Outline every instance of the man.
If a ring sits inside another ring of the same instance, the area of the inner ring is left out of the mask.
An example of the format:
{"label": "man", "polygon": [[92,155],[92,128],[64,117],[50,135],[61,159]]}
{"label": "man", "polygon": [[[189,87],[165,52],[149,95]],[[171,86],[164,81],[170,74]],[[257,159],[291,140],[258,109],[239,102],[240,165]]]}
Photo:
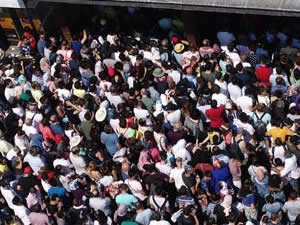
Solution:
{"label": "man", "polygon": [[280,176],[285,178],[287,179],[294,190],[294,191],[298,191],[299,189],[299,183],[298,185],[299,179],[299,169],[297,165],[297,159],[295,155],[290,151],[289,150],[285,150],[284,155],[285,158],[284,163],[284,167],[282,171],[280,172]]}
{"label": "man", "polygon": [[211,108],[206,110],[205,113],[207,117],[210,121],[210,126],[213,128],[220,128],[224,123],[223,113],[224,111],[224,106],[217,107],[217,102],[216,100],[212,100],[211,104]]}
{"label": "man", "polygon": [[121,184],[120,187],[120,195],[119,193],[116,197],[116,203],[119,205],[127,205],[129,207],[134,208],[134,203],[135,205],[138,201],[132,194],[128,194],[129,189],[127,184]]}
{"label": "man", "polygon": [[296,218],[300,211],[300,200],[297,195],[296,192],[291,192],[293,193],[290,193],[288,200],[283,206],[283,211],[287,213],[288,217],[289,220],[291,225],[296,225],[295,222]]}
{"label": "man", "polygon": [[30,208],[31,212],[29,215],[29,218],[32,225],[50,225],[49,216],[48,218],[47,214],[42,212],[41,207],[38,203]]}
{"label": "man", "polygon": [[256,76],[259,82],[260,82],[265,85],[267,86],[265,87],[270,87],[271,85],[269,79],[272,73],[272,69],[268,67],[267,66],[267,61],[263,56],[261,59],[261,63],[259,67],[255,69]]}
{"label": "man", "polygon": [[141,97],[142,95],[141,101],[145,106],[146,107],[148,111],[152,113],[153,111],[153,107],[154,103],[152,99],[148,97],[148,94],[146,89],[144,88],[142,89],[141,90]]}
{"label": "man", "polygon": [[268,189],[269,185],[269,177],[268,177],[263,169],[257,169],[257,170],[254,176],[251,177],[252,181],[256,187],[257,189],[258,194],[263,198],[269,193]]}
{"label": "man", "polygon": [[145,209],[144,210],[143,203],[139,202],[136,205],[136,216],[135,221],[139,223],[141,225],[149,225],[151,218],[153,214],[153,211],[150,209],[149,208]]}
{"label": "man", "polygon": [[117,90],[115,86],[116,85],[112,85],[110,88],[109,92],[105,92],[105,95],[110,103],[116,108],[117,108],[118,104],[123,103],[124,103],[124,101],[121,96],[117,94]]}
{"label": "man", "polygon": [[252,111],[253,111],[253,107],[254,103],[252,98],[251,97],[251,91],[248,87],[245,91],[245,95],[241,96],[237,98],[236,103],[238,107],[241,111],[246,113],[247,115],[251,115]]}

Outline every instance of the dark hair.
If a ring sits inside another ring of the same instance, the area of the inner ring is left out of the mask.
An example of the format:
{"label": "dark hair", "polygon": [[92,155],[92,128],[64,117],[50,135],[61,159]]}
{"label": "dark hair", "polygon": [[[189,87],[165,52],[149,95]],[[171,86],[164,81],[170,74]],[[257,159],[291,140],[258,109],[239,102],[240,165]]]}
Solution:
{"label": "dark hair", "polygon": [[274,203],[274,197],[273,199],[272,195],[268,195],[267,197],[266,195],[266,202],[271,204]]}
{"label": "dark hair", "polygon": [[211,107],[213,108],[217,108],[217,101],[216,100],[212,100],[211,103]]}

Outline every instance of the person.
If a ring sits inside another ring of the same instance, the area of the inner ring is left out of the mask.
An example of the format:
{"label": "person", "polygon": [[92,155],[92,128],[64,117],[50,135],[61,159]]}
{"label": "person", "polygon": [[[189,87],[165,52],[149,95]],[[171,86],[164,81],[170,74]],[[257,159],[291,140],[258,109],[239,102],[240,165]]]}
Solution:
{"label": "person", "polygon": [[[273,24],[270,18],[234,17],[255,30],[241,33],[233,18],[227,18],[224,27],[216,32],[216,43],[211,42],[215,39],[208,33],[213,33],[214,28],[201,32],[202,40],[198,39],[199,35],[184,35],[181,13],[171,14],[153,9],[146,13],[143,8],[130,8],[123,10],[106,7],[100,15],[91,18],[91,22],[81,34],[72,34],[72,42],[57,38],[47,29],[41,33],[37,44],[30,29],[26,28],[19,44],[19,56],[0,51],[0,220],[9,224],[12,216],[19,223],[68,225],[101,224],[205,224],[209,225],[224,224],[237,225],[254,223],[277,224],[298,223],[298,195],[291,193],[299,190],[300,130],[299,126],[300,94],[300,54],[295,51],[300,41],[281,25],[260,31],[261,35],[257,36],[257,24]],[[199,49],[195,43],[202,43]],[[159,21],[150,22],[155,18]]]}
{"label": "person", "polygon": [[152,210],[148,208],[149,209],[144,209],[143,204],[139,202],[137,202],[136,205],[136,212],[137,212],[136,216],[135,221],[142,225],[149,225],[150,223],[151,218],[153,214]]}
{"label": "person", "polygon": [[131,194],[128,194],[129,189],[128,186],[129,185],[123,184],[120,187],[120,195],[119,193],[116,197],[116,203],[119,205],[126,205],[130,208],[134,208],[136,203],[139,201]]}
{"label": "person", "polygon": [[299,213],[300,204],[300,200],[297,199],[297,194],[295,192],[291,192],[289,196],[288,200],[283,206],[283,212],[286,212],[288,216],[289,221],[291,224],[295,224],[295,222],[296,218]]}
{"label": "person", "polygon": [[103,132],[101,133],[100,138],[102,143],[105,144],[107,152],[112,156],[119,150],[120,146],[119,144],[117,135],[113,133],[112,128],[110,126],[106,126]]}
{"label": "person", "polygon": [[213,100],[211,103],[211,109],[207,109],[205,112],[206,116],[209,118],[210,122],[210,126],[213,128],[220,128],[224,123],[223,115],[224,107],[225,106],[219,106],[218,108],[217,104],[218,104],[216,100]]}

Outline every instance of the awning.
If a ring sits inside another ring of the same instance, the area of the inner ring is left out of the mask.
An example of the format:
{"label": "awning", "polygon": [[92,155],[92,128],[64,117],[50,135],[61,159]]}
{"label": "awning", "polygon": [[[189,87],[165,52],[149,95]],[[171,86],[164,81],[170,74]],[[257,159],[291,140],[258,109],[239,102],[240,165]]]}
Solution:
{"label": "awning", "polygon": [[183,10],[194,10],[214,12],[234,13],[249,14],[270,15],[277,16],[291,16],[300,17],[300,1],[296,0],[27,0],[27,8],[35,8],[39,2],[59,3],[82,4],[94,5],[117,6],[131,6],[142,7],[161,8]]}

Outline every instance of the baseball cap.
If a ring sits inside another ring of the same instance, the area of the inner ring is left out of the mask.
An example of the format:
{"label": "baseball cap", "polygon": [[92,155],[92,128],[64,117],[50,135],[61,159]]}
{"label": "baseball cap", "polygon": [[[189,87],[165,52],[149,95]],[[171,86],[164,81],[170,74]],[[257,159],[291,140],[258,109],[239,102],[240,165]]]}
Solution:
{"label": "baseball cap", "polygon": [[24,174],[32,174],[32,170],[29,166],[24,169]]}

